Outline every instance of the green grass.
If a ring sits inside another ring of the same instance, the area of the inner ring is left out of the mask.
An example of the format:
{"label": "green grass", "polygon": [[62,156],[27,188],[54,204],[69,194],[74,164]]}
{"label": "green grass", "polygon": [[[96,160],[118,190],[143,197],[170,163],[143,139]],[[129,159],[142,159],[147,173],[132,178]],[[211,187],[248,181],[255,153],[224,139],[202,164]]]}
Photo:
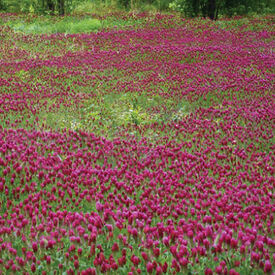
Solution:
{"label": "green grass", "polygon": [[44,18],[40,16],[40,18],[31,23],[24,21],[14,23],[9,21],[9,25],[17,32],[21,32],[29,34],[43,34],[66,33],[85,33],[97,31],[102,28],[102,23],[99,19],[91,18],[87,18],[79,19],[71,17],[65,18],[57,22],[54,22],[45,17],[46,21],[40,20]]}
{"label": "green grass", "polygon": [[68,34],[85,33],[96,32],[104,29],[115,28],[121,28],[133,25],[137,27],[142,24],[143,20],[129,17],[124,19],[118,18],[114,16],[107,16],[106,19],[95,18],[90,15],[83,16],[79,16],[67,16],[63,18],[57,17],[47,16],[31,17],[27,18],[22,16],[15,20],[11,20],[7,22],[1,20],[0,25],[8,26],[12,28],[15,32],[19,32],[27,34],[50,34],[63,33]]}

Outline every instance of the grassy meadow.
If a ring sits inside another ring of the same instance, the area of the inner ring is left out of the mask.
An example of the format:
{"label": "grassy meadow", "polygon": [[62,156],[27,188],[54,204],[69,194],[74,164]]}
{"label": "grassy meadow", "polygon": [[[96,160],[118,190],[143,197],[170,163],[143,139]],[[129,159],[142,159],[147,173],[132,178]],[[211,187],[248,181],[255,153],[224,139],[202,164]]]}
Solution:
{"label": "grassy meadow", "polygon": [[275,32],[273,16],[239,17],[214,21],[202,18],[188,19],[172,14],[118,12],[105,15],[77,14],[61,17],[0,13],[0,274],[207,274],[274,274],[274,209],[275,161],[274,127],[275,109],[274,98]]}

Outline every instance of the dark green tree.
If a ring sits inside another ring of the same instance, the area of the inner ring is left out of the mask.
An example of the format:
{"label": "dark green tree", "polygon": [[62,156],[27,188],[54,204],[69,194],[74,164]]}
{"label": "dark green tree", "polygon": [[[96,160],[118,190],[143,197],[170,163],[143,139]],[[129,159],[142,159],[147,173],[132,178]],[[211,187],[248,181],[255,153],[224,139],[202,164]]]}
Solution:
{"label": "dark green tree", "polygon": [[58,0],[58,4],[57,2],[58,6],[58,11],[60,16],[66,15],[65,14],[65,0]]}
{"label": "dark green tree", "polygon": [[54,14],[55,10],[55,4],[53,0],[46,0],[46,4],[47,8],[45,8],[49,10],[51,14]]}
{"label": "dark green tree", "polygon": [[216,0],[208,0],[208,4],[207,2],[208,5],[207,14],[209,18],[213,20],[217,18],[215,16],[216,14],[216,8],[217,8],[216,4]]}
{"label": "dark green tree", "polygon": [[4,10],[4,5],[2,1],[3,0],[0,0],[0,10]]}
{"label": "dark green tree", "polygon": [[[50,14],[55,14],[55,11],[61,16],[65,15],[65,0],[46,0],[46,10],[50,11]],[[44,0],[43,1],[44,3]],[[43,5],[44,7],[44,4]]]}

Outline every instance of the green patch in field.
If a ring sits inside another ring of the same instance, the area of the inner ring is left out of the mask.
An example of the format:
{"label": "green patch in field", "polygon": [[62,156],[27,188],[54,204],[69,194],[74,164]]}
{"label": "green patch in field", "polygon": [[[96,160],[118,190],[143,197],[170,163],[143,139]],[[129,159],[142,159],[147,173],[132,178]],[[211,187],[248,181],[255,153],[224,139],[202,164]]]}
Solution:
{"label": "green patch in field", "polygon": [[73,18],[67,18],[69,19],[64,19],[57,22],[41,21],[38,20],[30,24],[25,22],[10,23],[11,27],[17,32],[21,32],[29,34],[43,34],[66,33],[82,33],[93,32],[98,30],[102,28],[101,21],[97,19],[93,18],[86,18],[78,20]]}
{"label": "green patch in field", "polygon": [[84,17],[82,16],[68,16],[61,19],[58,17],[44,16],[40,16],[30,19],[20,18],[16,20],[11,20],[5,23],[5,25],[9,26],[16,32],[20,32],[28,34],[50,34],[63,33],[67,34],[86,33],[94,32],[108,28],[122,28],[133,25],[138,26],[142,24],[143,20],[133,19],[135,18],[122,19],[110,16],[103,20],[89,16]]}

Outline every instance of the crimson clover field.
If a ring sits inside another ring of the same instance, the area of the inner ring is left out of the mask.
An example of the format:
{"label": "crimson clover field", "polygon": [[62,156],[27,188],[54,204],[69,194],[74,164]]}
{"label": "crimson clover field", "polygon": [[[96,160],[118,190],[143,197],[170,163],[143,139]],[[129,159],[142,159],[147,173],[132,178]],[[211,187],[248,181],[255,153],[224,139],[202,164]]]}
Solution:
{"label": "crimson clover field", "polygon": [[111,14],[105,17],[106,22],[123,22],[116,26],[108,24],[96,32],[35,34],[17,28],[19,20],[58,20],[32,17],[26,19],[19,15],[1,13],[0,18],[0,237],[0,274],[255,274],[272,274],[275,259],[274,220],[274,166],[274,130],[275,106],[274,101],[275,29],[273,16],[246,18],[221,19],[215,22],[205,19],[184,19],[175,15]]}

